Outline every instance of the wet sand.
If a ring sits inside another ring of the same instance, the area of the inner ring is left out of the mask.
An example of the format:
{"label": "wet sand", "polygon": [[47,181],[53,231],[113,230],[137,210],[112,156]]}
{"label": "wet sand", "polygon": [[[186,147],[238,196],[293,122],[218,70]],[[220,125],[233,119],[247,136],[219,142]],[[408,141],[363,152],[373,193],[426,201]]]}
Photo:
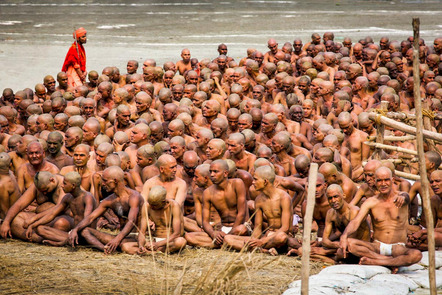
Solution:
{"label": "wet sand", "polygon": [[53,0],[31,1],[3,0],[0,4],[0,64],[2,68],[0,75],[0,89],[8,87],[18,90],[40,83],[46,74],[56,75],[61,68],[66,52],[72,41],[73,28],[83,26],[88,30],[87,57],[87,70],[100,70],[106,66],[117,66],[124,73],[127,60],[134,59],[141,61],[148,58],[154,58],[160,66],[167,60],[178,61],[181,49],[188,47],[193,56],[200,59],[206,57],[213,58],[217,56],[216,46],[221,43],[227,43],[229,50],[229,55],[238,59],[246,55],[246,48],[253,47],[263,52],[267,51],[266,42],[269,38],[274,38],[281,44],[299,37],[306,43],[313,32],[334,31],[336,41],[342,41],[347,35],[355,41],[368,35],[372,36],[377,43],[380,37],[386,35],[393,39],[401,40],[412,34],[411,17],[421,17],[421,36],[431,44],[435,37],[442,35],[442,1],[415,1],[411,0],[393,1],[327,1],[323,0],[309,1],[269,1],[265,0],[237,1],[158,1],[113,1],[109,0],[89,1],[57,1]]}

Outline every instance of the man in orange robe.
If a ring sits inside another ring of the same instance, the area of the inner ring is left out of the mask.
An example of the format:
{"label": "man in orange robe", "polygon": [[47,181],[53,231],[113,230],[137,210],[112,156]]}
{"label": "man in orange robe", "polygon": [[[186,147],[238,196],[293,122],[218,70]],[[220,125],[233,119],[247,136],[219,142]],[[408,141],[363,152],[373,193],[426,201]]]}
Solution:
{"label": "man in orange robe", "polygon": [[68,85],[73,88],[81,85],[85,82],[86,76],[86,57],[85,50],[83,46],[87,41],[87,31],[81,27],[74,32],[74,38],[77,41],[72,44],[67,53],[62,69],[68,76]]}

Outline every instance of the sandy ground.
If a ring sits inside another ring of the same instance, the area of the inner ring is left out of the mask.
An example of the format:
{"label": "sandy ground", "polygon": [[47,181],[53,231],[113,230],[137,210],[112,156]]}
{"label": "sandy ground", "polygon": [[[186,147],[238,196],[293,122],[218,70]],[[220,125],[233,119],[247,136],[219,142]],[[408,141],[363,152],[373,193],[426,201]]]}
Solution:
{"label": "sandy ground", "polygon": [[[27,243],[15,240],[0,240],[0,294],[144,294],[280,294],[286,290],[289,283],[300,278],[301,258],[281,256],[276,257],[255,253],[238,253],[221,250],[187,249],[180,255],[170,255],[159,254],[142,257],[119,254],[107,256],[100,252],[84,247],[77,249],[51,247]],[[311,262],[311,274],[317,274],[325,264]]]}

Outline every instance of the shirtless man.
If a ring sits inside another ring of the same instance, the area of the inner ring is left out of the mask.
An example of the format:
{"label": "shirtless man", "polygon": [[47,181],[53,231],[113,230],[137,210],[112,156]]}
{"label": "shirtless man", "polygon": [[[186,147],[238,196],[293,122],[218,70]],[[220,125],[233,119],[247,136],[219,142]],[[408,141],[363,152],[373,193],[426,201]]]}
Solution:
{"label": "shirtless man", "polygon": [[324,177],[329,186],[331,184],[336,184],[340,186],[344,193],[345,201],[350,204],[357,191],[357,187],[355,183],[348,177],[344,174],[338,171],[335,165],[331,163],[325,163],[320,166],[319,171]]}
{"label": "shirtless man", "polygon": [[[317,184],[316,182],[315,202],[315,206],[313,214],[313,219],[315,223],[312,226],[312,230],[317,230],[318,242],[320,243],[322,240],[323,233],[325,226],[325,221],[327,212],[330,208],[325,192],[327,187],[324,176],[318,172]],[[302,207],[302,216],[305,216],[305,212],[307,204],[307,200],[304,200]]]}
{"label": "shirtless man", "polygon": [[149,143],[150,141],[151,130],[150,130],[149,126],[143,123],[139,123],[134,126],[131,130],[130,141],[132,144],[128,146],[125,150],[129,155],[130,159],[130,167],[132,170],[135,166],[137,162],[137,151],[140,147]]}
{"label": "shirtless man", "polygon": [[[195,212],[195,219],[199,227],[202,228],[202,205],[203,201],[202,197],[203,197],[204,190],[211,186],[213,184],[210,179],[210,164],[200,164],[195,170],[194,178],[193,180],[194,184],[193,191],[193,196]],[[221,220],[218,213],[212,205],[210,209],[210,214],[209,223],[219,226]]]}
{"label": "shirtless man", "polygon": [[[431,206],[434,222],[434,236],[436,249],[438,247],[442,247],[442,170],[436,170],[431,173],[430,178],[430,184],[434,194],[431,198]],[[424,251],[428,251],[428,238],[426,226],[427,226],[424,211],[421,218],[421,228],[417,231],[410,235],[407,245],[420,250]]]}
{"label": "shirtless man", "polygon": [[114,123],[114,125],[108,128],[105,133],[107,135],[112,139],[114,135],[117,131],[121,131],[125,132],[130,138],[131,132],[131,128],[133,128],[134,124],[135,123],[131,122],[130,117],[131,113],[129,107],[126,105],[119,105],[116,110],[116,115]]}
{"label": "shirtless man", "polygon": [[[52,207],[56,204],[63,198],[65,194],[60,185],[64,177],[45,171],[37,173],[33,179],[34,183],[26,190],[8,211],[0,229],[0,233],[3,238],[11,237],[15,237],[25,241],[30,241],[39,243],[43,241],[39,235],[32,235],[29,239],[26,234],[25,222],[33,217],[37,214],[46,210]],[[53,227],[63,231],[68,231],[71,227],[69,217],[65,216],[57,219],[52,225]],[[35,212],[21,212],[30,205],[34,201],[36,201],[37,205]]]}
{"label": "shirtless man", "polygon": [[[244,184],[240,179],[236,178],[232,179],[228,179],[228,166],[225,160],[216,160],[210,164],[210,177],[213,184],[203,192],[203,202],[203,228],[205,232],[198,232],[186,233],[185,238],[190,245],[211,248],[220,248],[224,243],[224,238],[227,234],[234,235],[247,235],[247,229],[244,223],[247,217],[246,194]],[[222,228],[214,228],[210,222],[210,211],[211,205],[217,210],[221,218],[221,224]]]}
{"label": "shirtless man", "polygon": [[270,146],[273,137],[276,133],[275,129],[279,121],[277,115],[273,113],[268,113],[263,116],[261,127],[261,131],[262,132],[257,135],[256,140],[261,143],[267,145],[265,146]]}
{"label": "shirtless man", "polygon": [[272,139],[270,146],[274,154],[272,158],[275,164],[282,166],[286,175],[289,176],[295,174],[296,170],[294,164],[294,158],[288,154],[288,149],[291,143],[290,138],[287,134],[283,132],[278,132]]}
{"label": "shirtless man", "polygon": [[40,142],[35,141],[28,144],[27,149],[27,156],[29,160],[29,163],[25,163],[18,169],[17,180],[21,192],[27,190],[31,186],[34,181],[34,177],[37,172],[47,171],[56,175],[60,170],[53,164],[44,159],[44,152],[43,147]]}
{"label": "shirtless man", "polygon": [[64,176],[68,173],[73,172],[78,172],[81,178],[81,188],[87,191],[91,191],[92,180],[92,176],[94,172],[90,170],[87,164],[90,157],[90,148],[88,145],[80,144],[75,148],[73,157],[74,165],[64,166],[60,171],[60,175]]}
{"label": "shirtless man", "polygon": [[[393,180],[391,170],[386,167],[379,167],[375,173],[375,178],[376,184],[379,194],[365,201],[356,217],[350,222],[340,239],[340,248],[342,249],[344,258],[347,256],[347,250],[354,255],[361,257],[360,264],[390,266],[394,267],[407,266],[419,262],[423,256],[419,250],[411,249],[404,247],[407,240],[408,206],[409,201],[408,196],[402,198],[393,188]],[[369,242],[351,238],[349,236],[357,231],[359,227],[368,214],[370,214],[373,227],[373,232],[374,242]]]}
{"label": "shirtless man", "polygon": [[242,169],[251,173],[253,172],[253,166],[256,159],[256,155],[252,154],[245,150],[244,145],[245,147],[245,138],[243,134],[239,133],[232,133],[226,142],[228,151],[226,152],[225,157],[234,161],[237,168]]}
{"label": "shirtless man", "polygon": [[379,193],[377,189],[375,180],[374,176],[377,169],[382,166],[381,162],[377,160],[369,160],[364,167],[363,173],[364,181],[360,186],[356,193],[355,197],[351,200],[350,204],[360,207],[363,202],[367,199],[376,195]]}
{"label": "shirtless man", "polygon": [[65,246],[68,242],[68,232],[54,228],[51,224],[58,216],[62,216],[65,211],[69,210],[72,212],[73,218],[72,226],[75,226],[93,211],[97,207],[97,203],[94,197],[88,192],[84,191],[81,187],[81,176],[76,172],[73,171],[66,174],[63,181],[62,188],[66,195],[62,198],[60,202],[53,207],[36,215],[25,222],[25,228],[27,228],[26,235],[29,239],[34,235],[39,235],[42,239],[42,243],[54,246]]}
{"label": "shirtless man", "polygon": [[31,135],[25,135],[17,143],[15,151],[11,151],[8,153],[11,158],[12,162],[12,166],[11,169],[16,177],[18,174],[18,170],[21,165],[29,162],[27,155],[27,152],[26,152],[28,144],[33,141],[38,141],[36,140],[38,139]]}
{"label": "shirtless man", "polygon": [[214,161],[220,159],[224,159],[224,157],[227,147],[226,149],[226,144],[223,139],[215,138],[211,140],[208,142],[206,152],[207,159],[205,163],[209,164]]}
{"label": "shirtless man", "polygon": [[[331,208],[327,212],[322,242],[322,246],[328,249],[321,250],[323,249],[312,248],[312,255],[319,254],[319,255],[326,254],[328,255],[336,253],[336,259],[340,261],[343,257],[343,253],[340,250],[340,244],[337,240],[340,234],[344,232],[346,227],[350,221],[354,219],[359,212],[359,208],[353,205],[348,204],[345,200],[345,195],[341,187],[335,183],[328,186],[326,191],[326,195]],[[365,241],[370,241],[370,234],[368,222],[365,220],[352,236],[353,238]]]}
{"label": "shirtless man", "polygon": [[123,252],[130,254],[144,254],[158,251],[166,253],[172,253],[181,251],[186,246],[186,240],[182,237],[184,233],[183,214],[180,205],[174,200],[166,198],[168,192],[164,187],[156,185],[151,188],[147,200],[144,204],[141,213],[141,220],[138,235],[138,242],[130,242],[125,244],[122,248]]}
{"label": "shirtless man", "polygon": [[342,112],[338,117],[338,123],[345,135],[345,138],[342,146],[350,149],[350,156],[352,168],[352,180],[357,181],[361,178],[363,171],[362,162],[368,158],[370,150],[369,146],[365,145],[364,142],[368,140],[368,135],[364,132],[359,130],[354,127],[350,113],[346,112]]}
{"label": "shirtless man", "polygon": [[177,163],[175,158],[170,155],[164,154],[159,157],[157,161],[157,165],[159,169],[160,174],[149,179],[144,183],[141,195],[144,199],[147,203],[147,201],[151,188],[157,185],[164,186],[167,190],[167,199],[171,199],[174,200],[183,208],[186,197],[187,191],[187,185],[185,181],[180,178],[176,177],[177,167]]}
{"label": "shirtless man", "polygon": [[275,56],[279,53],[282,52],[279,48],[278,50],[278,43],[273,39],[269,39],[268,42],[268,46],[269,50],[264,56],[263,64],[265,64],[269,62],[277,64],[277,60]]}
{"label": "shirtless man", "polygon": [[65,136],[65,143],[62,149],[64,153],[68,154],[67,155],[72,157],[76,146],[80,144],[81,144],[83,137],[83,132],[81,128],[74,126],[76,127],[71,127],[66,131]]}
{"label": "shirtless man", "polygon": [[207,149],[207,145],[213,138],[213,133],[210,129],[204,128],[202,128],[197,131],[195,138],[195,141],[191,143],[188,147],[188,149],[196,151],[198,155],[202,162],[206,161],[207,159],[206,151]]}
{"label": "shirtless man", "polygon": [[46,158],[47,161],[55,165],[59,170],[66,166],[73,164],[73,160],[71,156],[64,154],[61,150],[63,143],[63,135],[56,131],[52,131],[54,132],[49,133],[47,143],[48,149],[47,147],[48,154]]}
{"label": "shirtless man", "polygon": [[[91,214],[87,216],[76,226],[69,232],[69,243],[74,247],[78,242],[78,233],[91,245],[107,254],[112,254],[119,246],[120,248],[129,240],[124,240],[138,222],[139,213],[143,205],[144,201],[139,193],[125,186],[124,181],[124,173],[122,169],[115,166],[105,169],[102,176],[102,185],[105,190],[112,194],[101,201],[99,205]],[[88,226],[92,224],[97,218],[103,215],[109,208],[118,216],[122,229],[116,236],[99,231]]]}
{"label": "shirtless man", "polygon": [[[226,235],[224,238],[226,244],[237,250],[240,250],[245,247],[252,249],[256,248],[274,255],[278,253],[277,250],[282,248],[287,244],[288,235],[291,231],[293,212],[292,214],[291,197],[285,191],[274,186],[275,176],[274,170],[269,166],[261,166],[256,169],[254,176],[253,186],[259,193],[255,200],[255,226],[251,237],[242,237],[234,235]],[[263,225],[265,219],[268,224],[265,229]]]}
{"label": "shirtless man", "polygon": [[192,70],[191,62],[190,61],[191,57],[190,50],[188,49],[183,49],[181,53],[181,56],[182,60],[181,60],[176,63],[176,67],[179,73],[184,76],[187,71]]}
{"label": "shirtless man", "polygon": [[2,220],[6,216],[7,212],[12,205],[17,201],[20,196],[19,188],[15,177],[13,173],[9,169],[12,161],[10,156],[6,153],[2,152],[0,155],[0,187],[2,188],[0,191],[0,224]]}

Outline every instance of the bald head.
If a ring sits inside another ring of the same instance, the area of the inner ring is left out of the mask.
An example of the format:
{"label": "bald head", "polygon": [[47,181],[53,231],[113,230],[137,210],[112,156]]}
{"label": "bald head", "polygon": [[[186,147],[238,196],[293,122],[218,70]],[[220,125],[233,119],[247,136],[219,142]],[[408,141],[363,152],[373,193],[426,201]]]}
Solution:
{"label": "bald head", "polygon": [[148,195],[148,201],[149,205],[156,207],[164,205],[166,203],[166,199],[167,191],[163,186],[156,185],[151,188]]}
{"label": "bald head", "polygon": [[273,184],[276,176],[274,170],[269,166],[260,166],[262,167],[258,167],[255,171],[255,176],[265,180],[267,180],[272,184]]}
{"label": "bald head", "polygon": [[74,171],[71,171],[64,175],[64,180],[70,183],[76,187],[80,187],[81,183],[81,176],[78,172]]}

